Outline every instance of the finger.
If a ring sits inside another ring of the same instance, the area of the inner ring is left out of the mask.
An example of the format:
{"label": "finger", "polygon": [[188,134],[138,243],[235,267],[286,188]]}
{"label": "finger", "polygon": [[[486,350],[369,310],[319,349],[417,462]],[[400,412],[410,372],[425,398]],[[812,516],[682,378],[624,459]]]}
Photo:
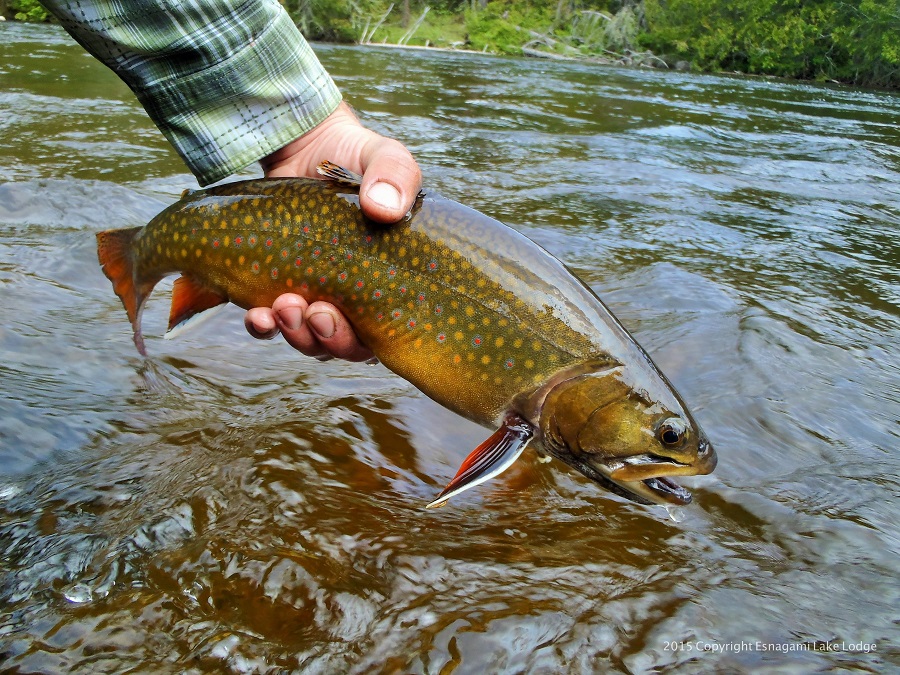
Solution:
{"label": "finger", "polygon": [[320,346],[332,356],[351,361],[365,361],[373,358],[373,353],[361,343],[344,315],[329,303],[320,301],[310,304],[305,313],[305,324],[309,326],[317,339]]}
{"label": "finger", "polygon": [[408,150],[398,141],[374,135],[372,140],[365,146],[362,153],[363,179],[360,191],[360,204],[365,215],[378,222],[389,223],[402,219],[411,208],[421,187],[421,172],[415,160]]}
{"label": "finger", "polygon": [[250,335],[258,339],[272,339],[279,334],[279,330],[273,311],[269,308],[261,307],[251,309],[245,314],[244,323],[246,329]]}
{"label": "finger", "polygon": [[288,344],[307,356],[318,357],[327,353],[314,334],[305,320],[304,313],[308,307],[307,301],[299,295],[288,293],[280,296],[274,301],[272,309],[274,320]]}

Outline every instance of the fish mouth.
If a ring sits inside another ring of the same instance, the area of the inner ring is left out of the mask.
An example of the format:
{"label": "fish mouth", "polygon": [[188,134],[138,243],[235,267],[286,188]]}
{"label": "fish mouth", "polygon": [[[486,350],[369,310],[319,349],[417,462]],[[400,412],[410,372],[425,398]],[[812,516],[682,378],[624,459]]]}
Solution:
{"label": "fish mouth", "polygon": [[692,465],[684,464],[665,458],[649,455],[637,455],[619,459],[614,458],[603,461],[595,460],[575,459],[572,465],[586,476],[613,493],[640,504],[651,505],[688,505],[692,499],[692,493],[671,479],[671,475],[693,475],[710,472]]}

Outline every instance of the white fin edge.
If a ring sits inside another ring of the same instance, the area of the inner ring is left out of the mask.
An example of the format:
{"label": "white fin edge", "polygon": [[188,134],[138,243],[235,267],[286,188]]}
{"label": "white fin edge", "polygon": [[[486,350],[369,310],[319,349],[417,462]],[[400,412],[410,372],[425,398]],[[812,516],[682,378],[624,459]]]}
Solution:
{"label": "white fin edge", "polygon": [[474,487],[494,478],[505,471],[513,465],[531,441],[529,438],[515,453],[511,455],[502,463],[488,473],[471,482],[457,488],[451,492],[438,498],[426,505],[426,509],[438,508],[446,504],[452,498]]}
{"label": "white fin edge", "polygon": [[226,307],[229,303],[225,302],[196,314],[177,324],[170,330],[165,333],[163,337],[167,340],[174,338],[194,328],[198,325],[206,321],[213,316]]}

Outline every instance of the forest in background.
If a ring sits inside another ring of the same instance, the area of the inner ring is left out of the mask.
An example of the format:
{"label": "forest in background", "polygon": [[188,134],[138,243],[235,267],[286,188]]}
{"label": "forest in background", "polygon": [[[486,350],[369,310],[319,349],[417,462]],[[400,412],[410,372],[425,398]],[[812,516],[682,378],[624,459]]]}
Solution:
{"label": "forest in background", "polygon": [[[900,0],[528,0],[281,0],[306,36],[314,40],[452,48],[504,54],[593,60],[601,63],[686,69],[704,72],[734,72],[836,82],[865,86],[900,89]],[[21,20],[39,21],[48,18],[37,0],[0,0],[0,11]]]}

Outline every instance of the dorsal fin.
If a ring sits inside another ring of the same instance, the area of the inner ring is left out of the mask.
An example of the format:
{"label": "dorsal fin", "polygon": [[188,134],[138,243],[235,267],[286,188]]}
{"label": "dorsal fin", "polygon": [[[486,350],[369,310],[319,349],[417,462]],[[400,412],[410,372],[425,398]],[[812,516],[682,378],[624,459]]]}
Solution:
{"label": "dorsal fin", "polygon": [[326,178],[348,186],[359,187],[362,182],[362,176],[329,161],[322,161],[316,168],[318,174]]}

